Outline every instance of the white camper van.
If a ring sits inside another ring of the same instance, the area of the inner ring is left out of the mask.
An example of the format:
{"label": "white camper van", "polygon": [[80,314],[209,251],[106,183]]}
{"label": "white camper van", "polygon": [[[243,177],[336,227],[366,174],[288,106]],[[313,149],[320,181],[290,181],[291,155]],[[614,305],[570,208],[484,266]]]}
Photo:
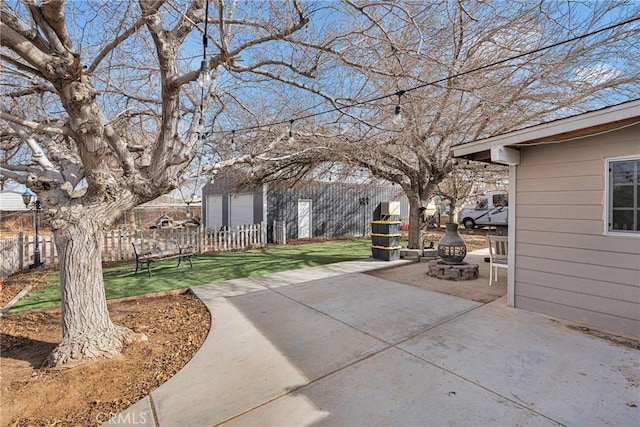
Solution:
{"label": "white camper van", "polygon": [[461,223],[468,229],[472,229],[478,225],[501,226],[506,226],[508,221],[508,193],[504,191],[489,191],[483,198],[479,200],[474,208],[468,209],[464,209],[461,214],[460,218],[462,218]]}

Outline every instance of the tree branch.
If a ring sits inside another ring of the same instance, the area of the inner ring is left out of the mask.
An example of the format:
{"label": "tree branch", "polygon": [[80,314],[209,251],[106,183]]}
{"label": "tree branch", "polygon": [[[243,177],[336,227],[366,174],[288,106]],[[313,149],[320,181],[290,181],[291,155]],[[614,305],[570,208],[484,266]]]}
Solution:
{"label": "tree branch", "polygon": [[[16,135],[26,142],[32,153],[32,159],[41,167],[44,172],[41,175],[48,180],[56,182],[60,184],[64,184],[64,179],[62,175],[46,156],[44,152],[36,140],[30,136],[21,128],[11,123],[10,125],[16,133]],[[37,174],[40,174],[39,170]]]}
{"label": "tree branch", "polygon": [[[26,0],[25,2],[35,23],[46,37],[50,48],[54,50],[59,54],[66,53],[67,49],[58,35],[43,14],[43,10],[38,6],[37,6],[33,0]],[[64,19],[64,15],[62,9],[62,3],[58,0],[51,0],[49,3],[50,8],[49,13],[53,16],[57,15],[62,15],[62,19]],[[58,18],[54,18],[54,20],[59,20],[59,16]]]}
{"label": "tree branch", "polygon": [[91,64],[87,69],[87,74],[93,74],[95,70],[103,59],[113,50],[145,24],[150,14],[157,12],[157,8],[161,5],[158,1],[154,6],[145,11],[142,17],[126,30],[103,48],[94,59]]}
{"label": "tree branch", "polygon": [[43,77],[39,70],[35,68],[29,66],[15,59],[3,54],[0,54],[0,59],[6,62],[15,66],[19,70],[24,71],[35,76]]}
{"label": "tree branch", "polygon": [[45,125],[25,119],[19,118],[5,112],[0,112],[0,119],[3,119],[9,122],[15,123],[27,128],[40,132],[61,135],[67,135],[69,134],[67,129],[46,125]]}
{"label": "tree branch", "polygon": [[39,49],[43,51],[48,51],[49,49],[46,42],[34,28],[25,25],[22,19],[16,15],[14,11],[7,7],[6,3],[3,0],[0,4],[0,20],[6,25],[14,29],[18,33],[31,42]]}
{"label": "tree branch", "polygon": [[42,70],[46,62],[51,59],[51,57],[36,47],[34,43],[16,31],[11,27],[2,22],[0,25],[0,34],[2,34],[2,38],[0,40],[1,45],[7,47],[16,53],[22,58],[39,70]]}
{"label": "tree branch", "polygon": [[34,94],[52,93],[56,93],[55,88],[47,83],[43,82],[39,82],[28,87],[22,88],[17,89],[11,92],[7,92],[5,95],[10,98],[18,98]]}
{"label": "tree branch", "polygon": [[57,36],[58,39],[62,44],[66,50],[71,50],[72,45],[69,36],[65,23],[64,2],[59,0],[52,0],[48,1],[43,1],[41,6],[42,14]]}

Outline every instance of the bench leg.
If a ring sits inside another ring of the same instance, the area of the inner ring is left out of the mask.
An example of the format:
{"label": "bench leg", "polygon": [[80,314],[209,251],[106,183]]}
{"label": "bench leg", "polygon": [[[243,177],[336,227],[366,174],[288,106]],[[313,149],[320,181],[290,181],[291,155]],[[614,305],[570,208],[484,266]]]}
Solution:
{"label": "bench leg", "polygon": [[137,273],[139,266],[139,262],[137,258],[136,259],[136,263],[134,275],[135,277],[137,274]]}
{"label": "bench leg", "polygon": [[151,277],[150,266],[151,262],[149,260],[147,263],[148,277]]}
{"label": "bench leg", "polygon": [[190,264],[191,269],[192,267],[191,255],[182,255],[178,257],[178,263],[177,267],[179,267],[181,263],[182,260],[188,260]]}

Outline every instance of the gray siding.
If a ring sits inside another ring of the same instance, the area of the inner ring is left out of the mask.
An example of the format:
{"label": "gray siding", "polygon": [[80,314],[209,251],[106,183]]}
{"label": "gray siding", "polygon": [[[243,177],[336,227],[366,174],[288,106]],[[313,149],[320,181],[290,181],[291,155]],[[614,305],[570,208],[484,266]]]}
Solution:
{"label": "gray siding", "polygon": [[[252,189],[236,189],[233,175],[220,175],[214,183],[207,184],[203,189],[203,222],[207,224],[207,195],[222,195],[222,216],[223,224],[229,224],[229,195],[253,193],[253,213],[255,222],[266,221],[268,241],[271,241],[273,221],[285,221],[287,225],[287,239],[295,239],[298,235],[298,201],[302,199],[312,200],[311,222],[312,237],[356,236],[362,235],[363,227],[366,235],[371,232],[370,222],[373,218],[373,212],[382,201],[401,201],[401,219],[408,220],[409,214],[409,204],[400,187],[392,185],[381,186],[322,182],[300,183],[293,188],[269,186]],[[359,203],[359,198],[368,197],[370,203],[364,208]]]}
{"label": "gray siding", "polygon": [[521,163],[517,169],[516,204],[515,303],[516,307],[582,322],[640,337],[640,236],[618,236],[605,234],[605,189],[606,158],[640,154],[640,126],[635,126],[601,135],[556,144],[542,145],[522,149]]}
{"label": "gray siding", "polygon": [[206,224],[206,217],[210,214],[208,211],[207,196],[212,195],[222,195],[222,218],[223,224],[229,225],[231,221],[229,217],[230,207],[230,196],[245,194],[253,194],[253,223],[261,223],[265,221],[264,202],[264,194],[263,187],[251,188],[236,188],[235,182],[235,177],[233,173],[226,174],[228,175],[221,174],[216,180],[205,185],[202,191],[202,213],[203,223]]}
{"label": "gray siding", "polygon": [[[349,235],[362,235],[363,229],[367,235],[371,232],[370,222],[373,218],[373,212],[382,201],[401,201],[401,217],[408,218],[408,201],[399,186],[366,186],[354,184],[334,183],[305,183],[292,188],[284,189],[278,188],[268,189],[268,221],[287,221],[287,239],[297,238],[298,228],[297,208],[298,200],[307,199],[312,201],[312,222],[311,227],[313,237],[327,237]],[[369,197],[369,204],[365,207],[359,205],[359,199],[363,197]]]}

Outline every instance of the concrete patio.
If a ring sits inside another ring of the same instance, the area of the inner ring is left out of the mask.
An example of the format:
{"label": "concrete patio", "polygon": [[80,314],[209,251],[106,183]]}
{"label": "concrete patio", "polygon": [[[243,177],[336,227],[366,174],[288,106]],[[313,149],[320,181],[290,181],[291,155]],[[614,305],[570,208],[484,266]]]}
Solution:
{"label": "concrete patio", "polygon": [[[367,260],[337,264],[201,286],[192,289],[212,313],[212,330],[194,359],[166,383],[105,425],[136,423],[151,426],[299,426],[303,425],[368,426],[514,425],[635,426],[640,418],[640,351],[568,329],[567,322],[507,307],[504,298],[485,304],[362,274],[368,270],[405,263]],[[481,286],[488,286],[487,278],[482,278]]]}

